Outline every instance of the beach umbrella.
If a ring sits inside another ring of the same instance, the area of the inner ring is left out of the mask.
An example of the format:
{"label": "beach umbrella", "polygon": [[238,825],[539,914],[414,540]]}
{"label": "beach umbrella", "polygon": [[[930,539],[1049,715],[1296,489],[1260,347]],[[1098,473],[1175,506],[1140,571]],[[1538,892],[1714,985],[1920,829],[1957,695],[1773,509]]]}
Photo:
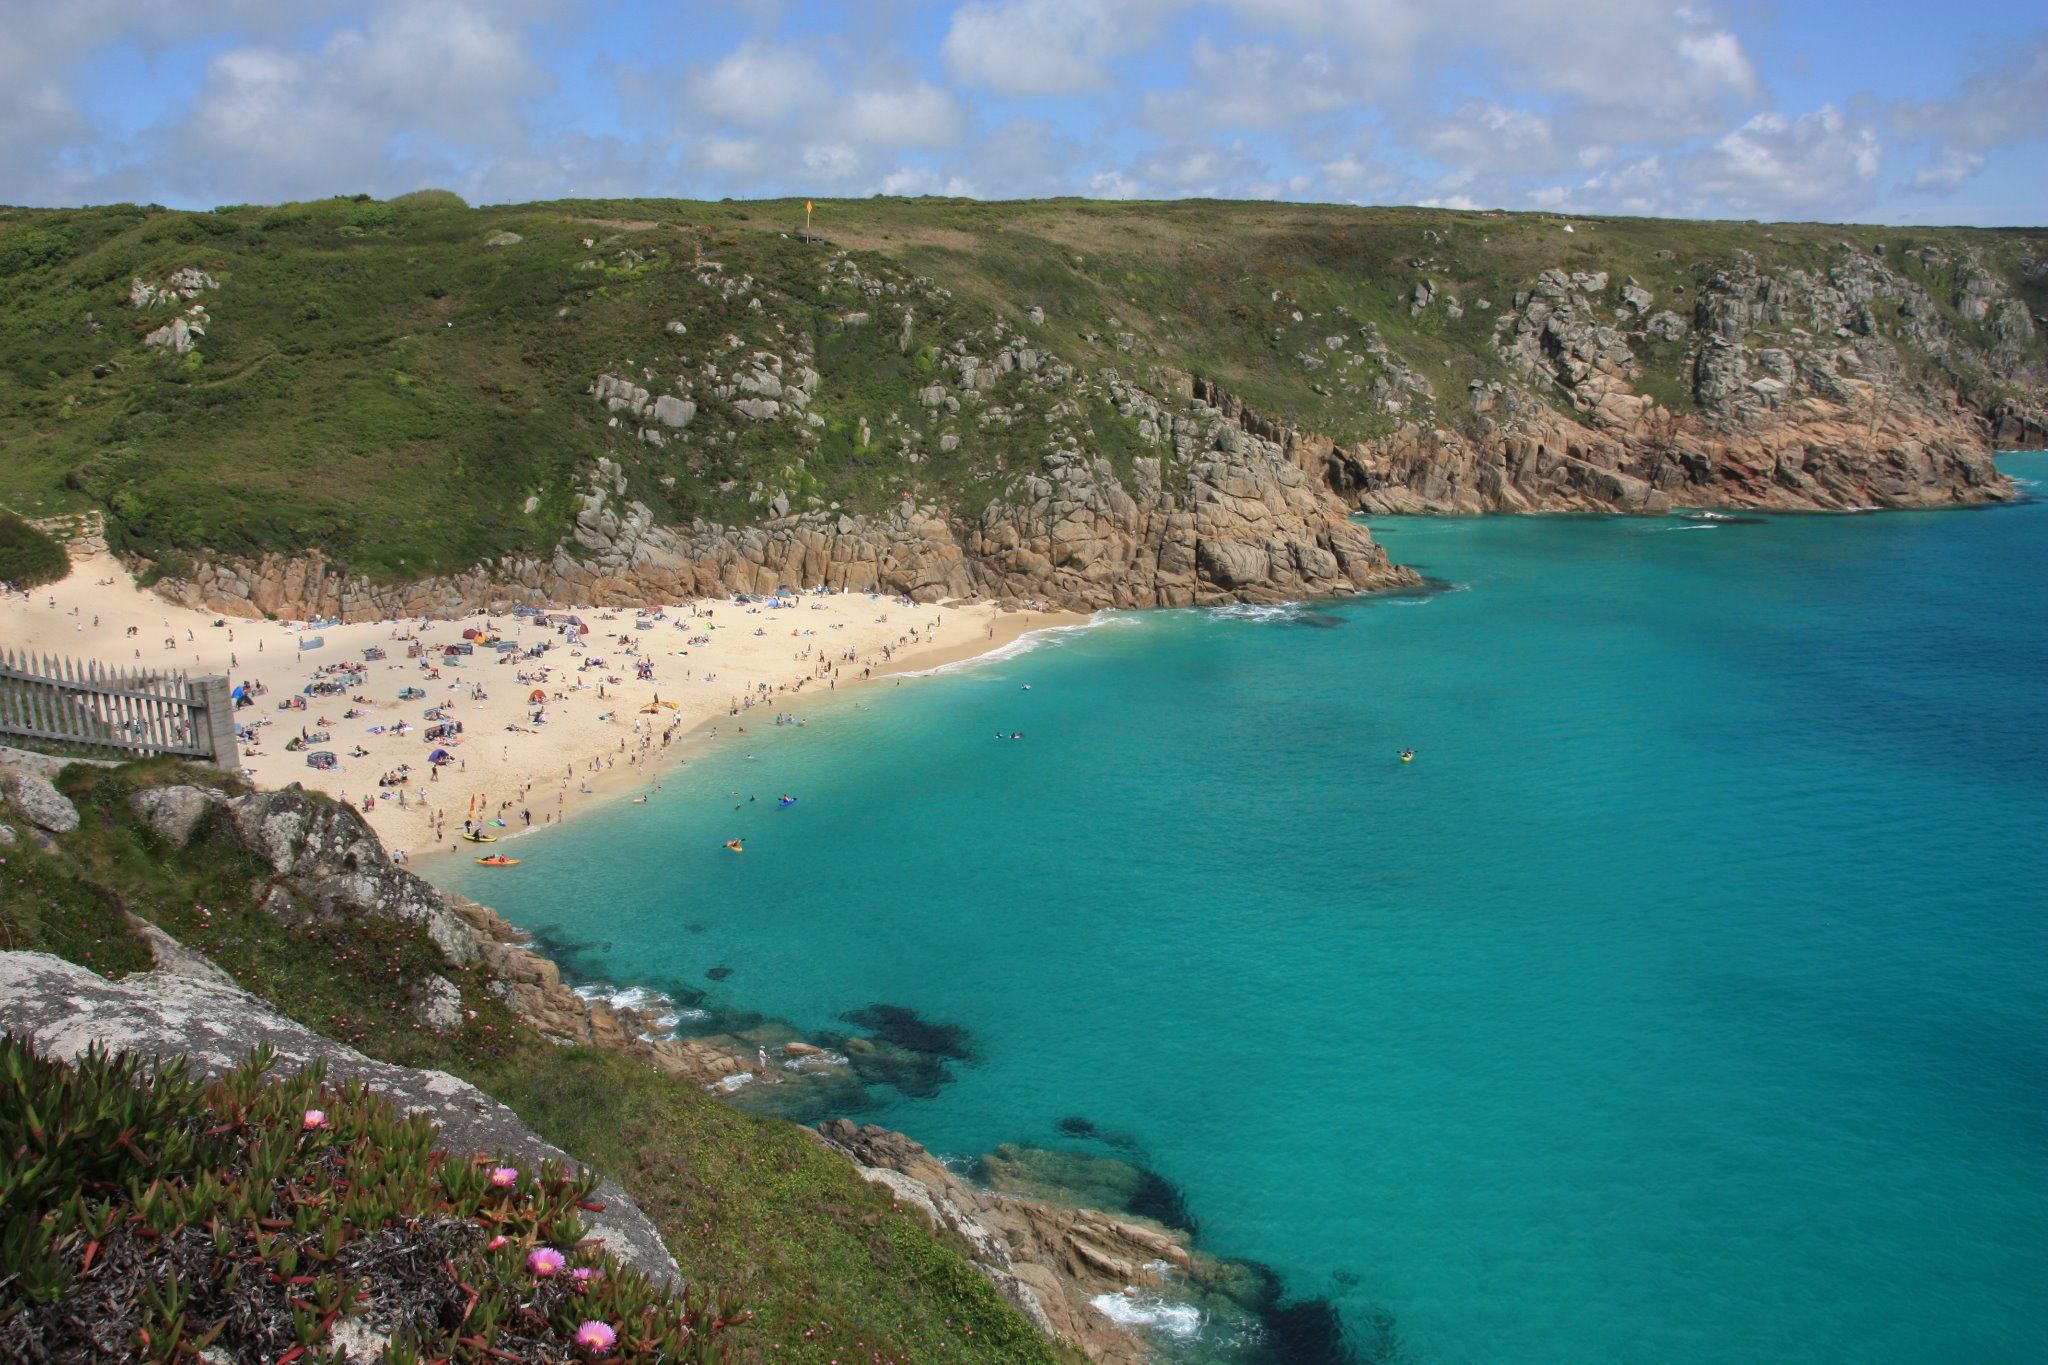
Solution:
{"label": "beach umbrella", "polygon": [[529,704],[538,704],[543,703],[546,699],[546,695],[544,689],[536,688],[530,693],[529,700]]}

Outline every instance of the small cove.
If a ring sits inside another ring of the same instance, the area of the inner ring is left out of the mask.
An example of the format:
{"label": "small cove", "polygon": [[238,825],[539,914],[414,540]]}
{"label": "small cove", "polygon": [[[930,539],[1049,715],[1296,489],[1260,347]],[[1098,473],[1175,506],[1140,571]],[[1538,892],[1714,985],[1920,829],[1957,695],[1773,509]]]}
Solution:
{"label": "small cove", "polygon": [[[541,936],[575,977],[663,991],[722,1024],[776,1016],[811,1034],[886,1034],[923,1061],[854,1114],[966,1159],[1016,1141],[1137,1161],[1181,1201],[1209,1250],[1270,1265],[1293,1300],[1327,1303],[1358,1360],[2027,1360],[2048,1352],[2048,918],[2048,504],[1842,518],[1380,520],[1389,553],[1432,577],[1431,592],[1341,603],[1116,615],[991,661],[799,708],[805,727],[756,726],[666,777],[661,793],[522,840],[518,875],[461,868],[450,881]],[[1197,1332],[1168,1346],[1184,1358],[1259,1359],[1233,1336]],[[2048,455],[2008,456],[2015,477],[2048,481]]]}

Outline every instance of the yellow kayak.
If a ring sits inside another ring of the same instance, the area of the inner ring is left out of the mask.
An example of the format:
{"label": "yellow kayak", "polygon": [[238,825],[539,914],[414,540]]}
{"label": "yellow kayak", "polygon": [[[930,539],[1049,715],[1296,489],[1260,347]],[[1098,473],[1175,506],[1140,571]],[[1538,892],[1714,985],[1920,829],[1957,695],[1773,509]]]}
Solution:
{"label": "yellow kayak", "polygon": [[462,837],[469,842],[482,843],[496,842],[496,836],[478,833],[466,833]]}

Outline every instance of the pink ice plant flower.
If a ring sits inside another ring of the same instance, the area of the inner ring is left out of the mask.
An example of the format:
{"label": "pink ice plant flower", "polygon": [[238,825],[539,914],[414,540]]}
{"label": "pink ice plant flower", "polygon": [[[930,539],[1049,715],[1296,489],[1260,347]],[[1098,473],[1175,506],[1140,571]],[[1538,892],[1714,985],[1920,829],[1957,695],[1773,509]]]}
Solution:
{"label": "pink ice plant flower", "polygon": [[570,1272],[570,1278],[575,1284],[579,1291],[585,1290],[600,1278],[600,1273],[597,1269],[590,1267],[577,1267]]}
{"label": "pink ice plant flower", "polygon": [[527,1265],[532,1274],[541,1278],[552,1277],[564,1269],[566,1265],[566,1259],[562,1253],[550,1247],[537,1247],[527,1256]]}
{"label": "pink ice plant flower", "polygon": [[588,1351],[595,1352],[608,1352],[617,1341],[616,1332],[608,1325],[598,1320],[586,1320],[578,1328],[573,1339],[576,1345]]}
{"label": "pink ice plant flower", "polygon": [[324,1110],[314,1109],[309,1109],[304,1112],[302,1123],[302,1130],[309,1131],[323,1129],[329,1126],[327,1115]]}
{"label": "pink ice plant flower", "polygon": [[515,1186],[519,1177],[518,1168],[509,1166],[492,1167],[489,1177],[489,1182],[494,1188],[507,1189]]}
{"label": "pink ice plant flower", "polygon": [[510,1239],[503,1235],[495,1235],[488,1242],[486,1248],[489,1252],[501,1249],[509,1243]]}

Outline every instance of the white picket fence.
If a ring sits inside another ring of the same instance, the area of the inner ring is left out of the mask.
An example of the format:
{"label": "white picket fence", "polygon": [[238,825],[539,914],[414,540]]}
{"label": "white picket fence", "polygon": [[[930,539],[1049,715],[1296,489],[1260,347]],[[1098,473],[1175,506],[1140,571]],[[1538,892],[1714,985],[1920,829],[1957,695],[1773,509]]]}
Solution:
{"label": "white picket fence", "polygon": [[239,764],[229,680],[219,676],[188,677],[181,672],[155,669],[112,669],[95,662],[0,649],[0,739],[16,737],[118,757],[176,756],[206,761],[230,770]]}

